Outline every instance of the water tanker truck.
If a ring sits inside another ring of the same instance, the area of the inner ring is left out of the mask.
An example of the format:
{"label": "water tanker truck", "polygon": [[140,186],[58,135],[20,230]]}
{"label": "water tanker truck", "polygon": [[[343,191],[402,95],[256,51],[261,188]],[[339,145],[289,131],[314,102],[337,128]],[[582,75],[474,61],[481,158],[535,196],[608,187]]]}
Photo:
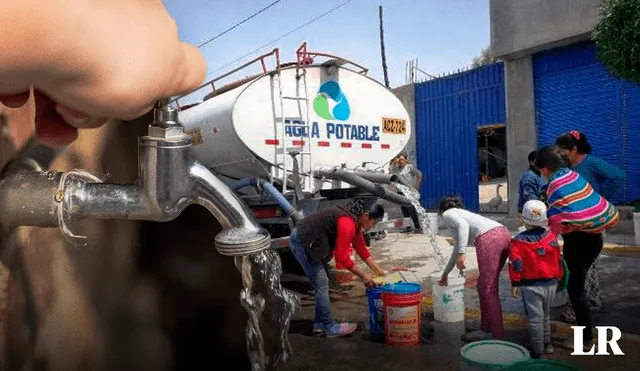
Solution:
{"label": "water tanker truck", "polygon": [[[211,90],[199,104],[180,105],[183,98],[174,101],[180,111],[179,119],[185,130],[193,136],[195,155],[233,189],[237,190],[259,221],[271,233],[273,248],[287,247],[290,229],[289,216],[295,218],[349,199],[368,195],[385,199],[398,204],[407,204],[408,200],[395,192],[387,190],[386,184],[407,181],[385,172],[391,160],[403,150],[411,135],[410,117],[402,103],[390,90],[366,75],[366,69],[352,62],[327,54],[306,51],[306,42],[297,50],[297,63],[279,64],[272,70],[266,69],[264,60],[272,55],[279,59],[279,50],[261,56],[240,68],[262,61],[263,72],[216,89],[214,80],[202,86]],[[313,59],[325,59],[324,63],[316,63]]]}

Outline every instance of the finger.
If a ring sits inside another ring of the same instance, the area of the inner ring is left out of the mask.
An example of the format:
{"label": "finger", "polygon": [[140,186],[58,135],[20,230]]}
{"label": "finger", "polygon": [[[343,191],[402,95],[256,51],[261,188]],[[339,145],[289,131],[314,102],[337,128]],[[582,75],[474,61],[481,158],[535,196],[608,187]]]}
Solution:
{"label": "finger", "polygon": [[63,148],[65,147],[77,139],[78,135],[78,129],[65,124],[62,118],[57,119],[53,119],[49,117],[41,117],[36,119],[36,136],[39,142],[53,148]]}
{"label": "finger", "polygon": [[[143,116],[153,110],[157,102],[157,100],[154,101],[146,105],[135,111],[128,113],[123,113],[116,116],[118,117],[113,117],[121,120],[130,121],[137,119]],[[179,94],[175,94],[173,95],[177,95]]]}
{"label": "finger", "polygon": [[36,137],[41,143],[54,148],[61,148],[66,146],[78,138],[78,133],[77,129],[68,125],[62,117],[55,109],[56,103],[46,96],[38,92],[34,92],[36,113],[35,118]]}
{"label": "finger", "polygon": [[95,128],[99,127],[103,125],[108,121],[104,118],[96,118],[90,117],[81,112],[61,104],[56,104],[56,110],[69,125],[76,128]]}
{"label": "finger", "polygon": [[30,90],[22,93],[5,95],[0,95],[0,102],[6,106],[10,108],[17,108],[21,107],[26,104],[30,96]]}
{"label": "finger", "polygon": [[206,60],[198,48],[188,43],[181,43],[183,55],[183,61],[181,66],[177,69],[178,73],[176,75],[177,81],[175,81],[173,85],[168,87],[168,90],[165,95],[167,97],[175,95],[182,95],[191,92],[201,86],[206,76],[207,68]]}
{"label": "finger", "polygon": [[65,120],[67,124],[76,128],[83,128],[90,121],[90,117],[79,112],[73,109],[60,104],[57,104],[55,108],[57,113]]}

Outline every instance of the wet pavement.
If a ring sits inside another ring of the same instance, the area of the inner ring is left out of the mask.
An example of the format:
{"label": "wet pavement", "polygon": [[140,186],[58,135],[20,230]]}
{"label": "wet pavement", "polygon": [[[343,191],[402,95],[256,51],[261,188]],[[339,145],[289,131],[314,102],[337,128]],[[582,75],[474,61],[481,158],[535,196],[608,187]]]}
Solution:
{"label": "wet pavement", "polygon": [[[301,307],[295,315],[290,328],[290,334],[294,355],[284,366],[283,370],[347,370],[362,369],[391,370],[460,370],[460,348],[465,344],[459,339],[462,334],[479,326],[479,307],[475,284],[477,273],[474,252],[469,251],[466,290],[466,311],[465,322],[445,324],[434,321],[431,302],[431,286],[428,276],[439,268],[425,235],[390,234],[386,239],[373,242],[371,249],[374,257],[386,269],[393,267],[407,268],[422,284],[424,299],[421,334],[422,344],[416,347],[404,348],[391,346],[370,340],[368,326],[368,306],[363,286],[359,281],[347,282],[342,285],[350,288],[347,294],[332,294],[332,311],[337,320],[358,322],[359,330],[348,338],[334,339],[314,336],[310,333],[313,314],[312,288],[304,278],[290,275],[283,279],[283,284],[301,294]],[[626,356],[574,356],[560,347],[561,342],[572,334],[567,324],[555,322],[553,328],[556,351],[549,359],[559,360],[573,364],[585,370],[640,370],[640,284],[640,254],[625,252],[619,254],[610,249],[605,251],[600,263],[600,276],[603,307],[596,315],[598,325],[618,326],[624,334],[619,344]],[[501,275],[500,294],[505,314],[505,339],[528,347],[528,335],[521,301],[511,297],[508,276],[506,270]],[[452,251],[444,237],[438,237],[438,244],[446,256]],[[562,308],[555,308],[554,315],[557,319]],[[343,273],[340,281],[348,281],[349,276]]]}

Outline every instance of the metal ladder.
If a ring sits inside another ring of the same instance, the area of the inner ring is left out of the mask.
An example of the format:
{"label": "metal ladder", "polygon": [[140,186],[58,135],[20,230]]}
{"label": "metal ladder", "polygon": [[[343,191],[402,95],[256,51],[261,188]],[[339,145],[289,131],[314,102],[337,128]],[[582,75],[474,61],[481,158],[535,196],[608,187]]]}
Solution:
{"label": "metal ladder", "polygon": [[[313,188],[314,184],[312,174],[313,168],[312,163],[311,136],[312,126],[310,122],[310,106],[306,78],[306,69],[299,64],[296,70],[299,75],[296,85],[296,96],[287,96],[283,94],[281,69],[277,69],[278,90],[281,118],[274,117],[276,128],[280,127],[280,140],[276,148],[276,167],[282,166],[282,192],[284,195],[287,190],[287,176],[289,171],[287,165],[287,157],[293,152],[297,152],[298,156],[300,176],[306,172],[307,176],[302,176],[305,181],[304,188],[313,192]],[[286,135],[285,122],[287,118],[291,121],[298,120],[302,125],[294,125],[301,128],[302,134],[300,138],[294,137],[291,145],[289,145]],[[296,101],[298,104],[299,117],[285,117],[284,104],[285,100]],[[304,85],[304,95],[300,97],[300,82],[302,81]],[[305,116],[303,121],[301,105],[304,101],[305,109]],[[306,132],[307,137],[303,136]]]}

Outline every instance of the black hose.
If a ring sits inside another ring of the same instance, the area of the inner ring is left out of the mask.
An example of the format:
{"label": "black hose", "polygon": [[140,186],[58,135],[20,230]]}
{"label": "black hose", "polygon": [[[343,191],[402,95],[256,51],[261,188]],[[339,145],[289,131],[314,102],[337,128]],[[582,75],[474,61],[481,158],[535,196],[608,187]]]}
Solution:
{"label": "black hose", "polygon": [[315,175],[329,179],[334,179],[343,181],[352,185],[362,190],[369,192],[374,195],[394,203],[406,206],[411,206],[413,205],[409,199],[397,193],[389,191],[380,185],[366,179],[358,175],[357,173],[343,170],[336,170],[324,171],[320,170],[315,172]]}

